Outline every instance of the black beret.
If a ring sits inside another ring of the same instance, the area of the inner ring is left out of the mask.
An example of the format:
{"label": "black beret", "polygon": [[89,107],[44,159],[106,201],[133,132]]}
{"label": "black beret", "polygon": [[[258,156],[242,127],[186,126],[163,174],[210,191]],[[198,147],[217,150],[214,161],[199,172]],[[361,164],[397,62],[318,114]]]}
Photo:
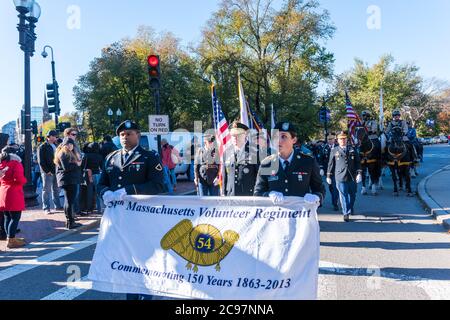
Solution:
{"label": "black beret", "polygon": [[287,122],[281,122],[277,124],[274,129],[277,130],[279,130],[281,132],[287,132],[294,133],[295,135],[297,134],[297,130],[295,126],[291,123]]}
{"label": "black beret", "polygon": [[249,129],[249,127],[244,124],[243,124],[239,122],[233,122],[231,126],[231,130],[230,133],[233,134],[239,134],[247,132]]}
{"label": "black beret", "polygon": [[120,132],[127,130],[133,130],[140,131],[140,129],[138,125],[134,122],[130,120],[127,120],[125,121],[119,125],[116,131],[116,135],[120,135]]}

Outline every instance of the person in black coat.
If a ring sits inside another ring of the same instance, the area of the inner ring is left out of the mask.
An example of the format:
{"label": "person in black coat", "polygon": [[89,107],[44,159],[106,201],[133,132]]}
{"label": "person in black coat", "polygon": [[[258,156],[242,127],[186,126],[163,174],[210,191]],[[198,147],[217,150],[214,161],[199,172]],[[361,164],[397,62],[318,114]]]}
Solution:
{"label": "person in black coat", "polygon": [[352,146],[348,144],[348,137],[346,133],[343,132],[338,135],[338,141],[339,145],[332,149],[329,161],[327,177],[327,184],[332,185],[334,176],[337,189],[338,189],[345,222],[349,222],[349,218],[350,214],[354,214],[354,206],[356,198],[357,186],[362,180],[362,173],[359,152]]}
{"label": "person in black coat", "polygon": [[[319,163],[321,171],[320,170],[321,176],[328,177],[328,166],[331,153],[332,149],[338,146],[336,143],[336,139],[334,133],[328,136],[328,142],[322,146],[320,152],[320,159]],[[332,176],[333,183],[329,185],[329,189],[331,196],[332,204],[335,211],[339,210],[338,204],[339,198],[339,193],[336,187],[336,182],[335,184],[334,176]]]}
{"label": "person in black coat", "polygon": [[305,202],[313,204],[322,202],[325,195],[325,190],[320,173],[319,166],[314,157],[305,154],[298,150],[294,150],[294,146],[297,141],[297,132],[294,126],[288,122],[278,123],[275,128],[278,132],[279,148],[278,152],[262,161],[257,178],[254,195],[257,196],[270,197],[274,204],[281,204],[284,200],[284,196],[291,196],[304,197]]}
{"label": "person in black coat", "polygon": [[94,142],[85,145],[83,149],[84,156],[82,166],[82,180],[80,198],[80,205],[81,215],[85,215],[87,213],[92,213],[97,205],[97,211],[101,213],[101,205],[100,198],[96,196],[96,191],[99,178],[103,163],[103,158],[100,152],[99,144]]}
{"label": "person in black coat", "polygon": [[56,176],[56,168],[54,162],[56,148],[56,142],[59,134],[54,130],[50,130],[47,134],[47,141],[38,148],[37,155],[37,159],[40,169],[42,184],[42,199],[43,209],[47,214],[51,214],[51,207],[50,198],[53,197],[53,202],[57,211],[62,209],[60,198],[60,190],[58,187]]}
{"label": "person in black coat", "polygon": [[103,141],[102,145],[101,143],[100,154],[102,155],[103,159],[106,159],[107,156],[118,149],[114,143],[113,142],[111,136],[107,135],[105,135]]}
{"label": "person in black coat", "polygon": [[75,218],[75,209],[74,207],[77,195],[77,191],[81,181],[81,166],[82,162],[81,155],[75,151],[75,140],[66,137],[56,151],[54,162],[56,166],[56,175],[59,187],[63,188],[65,199],[64,210],[67,222],[65,228],[72,229],[82,226],[79,224],[75,223],[74,216]]}

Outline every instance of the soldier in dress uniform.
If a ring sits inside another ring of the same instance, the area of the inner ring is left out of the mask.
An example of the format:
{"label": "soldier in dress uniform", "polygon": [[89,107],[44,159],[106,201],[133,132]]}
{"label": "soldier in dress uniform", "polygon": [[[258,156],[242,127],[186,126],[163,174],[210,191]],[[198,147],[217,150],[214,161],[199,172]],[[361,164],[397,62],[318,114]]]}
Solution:
{"label": "soldier in dress uniform", "polygon": [[225,155],[223,170],[225,196],[253,196],[256,179],[259,167],[258,160],[258,149],[249,143],[247,134],[249,130],[248,126],[236,121],[231,126],[230,135],[231,133],[233,147],[229,155],[228,151]]}
{"label": "soldier in dress uniform", "polygon": [[[104,166],[104,170],[101,175],[98,187],[98,193],[103,199],[106,205],[109,201],[122,200],[127,195],[155,195],[164,192],[164,181],[163,168],[159,157],[154,151],[147,151],[139,146],[140,136],[140,130],[137,124],[128,120],[119,125],[116,132],[120,139],[122,149],[113,152],[106,157]],[[127,300],[151,300],[153,296],[131,294],[127,294]]]}
{"label": "soldier in dress uniform", "polygon": [[357,184],[362,182],[362,173],[360,159],[358,151],[352,146],[348,144],[348,137],[346,133],[343,132],[338,135],[338,141],[339,145],[332,149],[329,161],[327,177],[327,182],[330,186],[333,182],[333,176],[338,190],[344,217],[344,221],[349,222],[349,218],[350,214],[354,214],[354,206],[356,198]]}
{"label": "soldier in dress uniform", "polygon": [[159,157],[154,151],[147,151],[139,146],[140,134],[140,130],[137,124],[128,120],[119,125],[116,132],[120,138],[122,149],[115,151],[107,156],[105,160],[105,166],[100,178],[98,190],[99,195],[107,202],[120,199],[125,195],[155,195],[164,192],[164,178],[162,165]]}
{"label": "soldier in dress uniform", "polygon": [[[321,176],[327,177],[329,160],[330,159],[331,151],[337,146],[335,134],[332,134],[327,137],[327,143],[323,145],[320,151],[320,159],[319,163],[320,167],[320,172]],[[329,186],[329,190],[331,195],[332,204],[335,211],[339,210],[338,204],[339,198],[339,193],[336,187],[336,183],[334,182]],[[334,180],[334,175],[332,179]]]}
{"label": "soldier in dress uniform", "polygon": [[291,123],[287,122],[282,122],[276,125],[275,130],[278,130],[278,153],[268,157],[262,161],[257,178],[254,195],[261,196],[270,197],[274,204],[281,204],[284,200],[284,196],[293,196],[304,197],[305,202],[310,203],[322,203],[325,195],[325,190],[320,173],[319,165],[313,156],[306,155],[299,150],[293,149],[297,141],[297,131]]}

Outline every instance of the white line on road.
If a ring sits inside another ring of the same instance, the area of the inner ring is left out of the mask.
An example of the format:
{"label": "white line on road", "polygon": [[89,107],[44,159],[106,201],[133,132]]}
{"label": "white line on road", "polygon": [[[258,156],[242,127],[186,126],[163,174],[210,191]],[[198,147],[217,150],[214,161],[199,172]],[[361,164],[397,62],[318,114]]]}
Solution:
{"label": "white line on road", "polygon": [[63,248],[42,256],[35,259],[22,261],[19,260],[14,262],[16,265],[7,269],[0,271],[0,282],[41,266],[47,265],[48,263],[78,251],[86,248],[97,243],[98,236],[93,237],[73,245],[67,246]]}
{"label": "white line on road", "polygon": [[84,293],[92,288],[92,281],[87,281],[87,276],[81,278],[79,282],[74,282],[64,283],[65,287],[41,299],[42,300],[73,300]]}
{"label": "white line on road", "polygon": [[[362,268],[333,263],[324,261],[320,261],[319,267],[321,272],[333,276],[345,275],[350,276],[363,276],[368,278],[375,277],[387,281],[400,282],[412,286],[422,288],[432,300],[450,300],[450,281],[441,281],[426,279],[419,277],[395,274],[382,271],[375,268]],[[92,289],[92,282],[87,280],[87,275],[77,282],[57,283],[65,287],[43,298],[42,300],[73,300],[87,291]],[[337,289],[337,281],[331,280],[329,276],[319,275],[318,299],[338,300]]]}

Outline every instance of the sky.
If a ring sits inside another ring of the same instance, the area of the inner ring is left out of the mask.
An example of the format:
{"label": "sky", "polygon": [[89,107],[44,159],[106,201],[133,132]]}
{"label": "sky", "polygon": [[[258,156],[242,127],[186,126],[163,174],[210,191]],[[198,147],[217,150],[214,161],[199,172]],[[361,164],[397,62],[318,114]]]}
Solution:
{"label": "sky", "polygon": [[[167,0],[163,1],[145,0],[111,1],[99,0],[38,0],[43,12],[37,26],[36,52],[31,61],[31,74],[32,106],[43,106],[45,84],[51,83],[51,58],[43,59],[41,55],[43,46],[50,45],[54,49],[57,79],[60,86],[62,113],[74,111],[73,102],[73,90],[78,78],[89,70],[89,63],[96,57],[100,56],[102,48],[125,37],[134,37],[140,24],[150,26],[158,32],[169,31],[182,40],[183,45],[199,43],[201,36],[201,30],[219,7],[220,0]],[[327,49],[335,54],[335,73],[341,73],[351,68],[356,57],[370,64],[376,63],[381,56],[387,53],[392,54],[398,63],[414,63],[420,67],[420,73],[425,79],[434,77],[450,82],[450,42],[448,38],[450,34],[450,0],[319,0],[322,8],[329,11],[332,22],[337,29],[333,38],[325,43]],[[0,72],[0,127],[18,117],[23,101],[24,82],[23,67],[23,54],[18,45],[17,14],[12,0],[1,0],[0,5],[0,39],[1,47]],[[282,0],[275,0],[276,7]]]}

